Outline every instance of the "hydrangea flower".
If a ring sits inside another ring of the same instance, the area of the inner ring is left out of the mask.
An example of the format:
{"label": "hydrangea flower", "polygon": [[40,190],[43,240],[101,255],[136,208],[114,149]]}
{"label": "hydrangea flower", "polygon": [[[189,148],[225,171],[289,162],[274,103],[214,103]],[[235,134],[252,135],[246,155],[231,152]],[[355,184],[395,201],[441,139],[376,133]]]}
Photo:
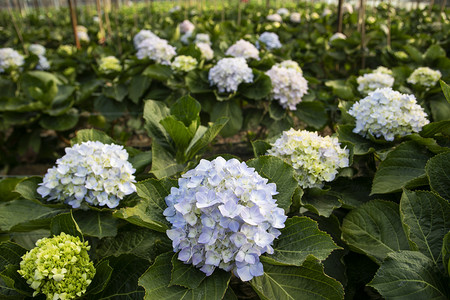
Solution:
{"label": "hydrangea flower", "polygon": [[57,53],[64,56],[70,56],[74,54],[77,50],[74,46],[70,45],[60,45],[57,50]]}
{"label": "hydrangea flower", "polygon": [[185,173],[178,181],[179,188],[173,187],[165,200],[168,207],[164,212],[166,219],[173,225],[166,233],[172,241],[174,252],[178,252],[178,259],[187,264],[193,264],[208,276],[212,274],[216,267],[227,271],[231,271],[243,281],[250,281],[253,277],[263,275],[263,266],[258,258],[264,253],[273,254],[272,242],[280,235],[279,228],[283,228],[286,217],[283,209],[279,208],[273,196],[277,194],[276,185],[259,175],[253,168],[249,168],[246,163],[233,159],[227,161],[221,156],[212,161],[202,160],[196,168]]}
{"label": "hydrangea flower", "polygon": [[89,42],[90,40],[89,35],[88,37],[88,32],[87,28],[81,25],[79,25],[75,28],[77,28],[77,36],[80,41],[85,42]]}
{"label": "hydrangea flower", "polygon": [[37,58],[39,59],[37,64],[36,67],[37,70],[48,70],[50,67],[50,65],[46,57],[45,58],[46,49],[42,45],[36,44],[31,44],[28,48],[29,51],[33,54],[39,57]]}
{"label": "hydrangea flower", "polygon": [[324,17],[326,17],[332,14],[333,12],[328,8],[324,8],[324,9],[321,16]]}
{"label": "hydrangea flower", "polygon": [[81,242],[79,238],[63,233],[51,238],[42,238],[36,242],[36,247],[32,249],[23,255],[18,272],[27,282],[34,291],[33,297],[40,293],[45,294],[48,300],[67,299],[74,299],[82,296],[91,282],[94,276],[96,271],[92,262],[89,257],[88,252],[89,249],[88,242]]}
{"label": "hydrangea flower", "polygon": [[172,69],[177,72],[188,72],[195,69],[198,63],[196,59],[190,56],[180,55],[175,58],[171,65]]}
{"label": "hydrangea flower", "polygon": [[356,126],[352,131],[366,137],[371,135],[377,138],[383,137],[387,141],[392,141],[397,137],[402,137],[410,134],[413,132],[420,132],[423,126],[429,123],[427,116],[422,107],[416,103],[416,99],[414,95],[403,94],[399,92],[395,91],[390,88],[382,88],[368,94],[368,96],[355,103],[348,112],[351,115],[356,118]]}
{"label": "hydrangea flower", "polygon": [[346,38],[345,34],[338,32],[335,33],[330,37],[329,42],[330,44],[333,40],[340,39],[344,39],[344,41],[347,37]]}
{"label": "hydrangea flower", "polygon": [[107,206],[111,208],[117,207],[120,201],[125,195],[129,195],[136,191],[134,174],[135,170],[131,164],[127,161],[128,155],[125,149],[121,146],[113,144],[104,144],[98,141],[88,141],[65,149],[66,154],[61,158],[56,161],[56,166],[48,170],[44,178],[37,191],[43,197],[50,196],[47,201],[64,201],[74,208],[78,208],[85,203],[97,206]]}
{"label": "hydrangea flower", "polygon": [[180,41],[184,44],[189,44],[189,40],[193,34],[193,31],[189,31],[187,32],[180,37]]}
{"label": "hydrangea flower", "polygon": [[46,57],[44,56],[39,56],[38,64],[36,65],[36,69],[39,70],[46,70],[50,69],[50,64]]}
{"label": "hydrangea flower", "polygon": [[380,66],[372,72],[376,73],[380,73],[384,74],[393,75],[393,74],[392,70],[389,69],[383,66]]}
{"label": "hydrangea flower", "polygon": [[136,49],[139,49],[142,42],[147,39],[158,39],[159,37],[149,30],[140,30],[139,33],[136,34],[133,39],[133,42]]}
{"label": "hydrangea flower", "polygon": [[1,48],[0,51],[0,73],[2,73],[12,69],[16,69],[23,65],[24,63],[24,57],[15,50],[11,48]]}
{"label": "hydrangea flower", "polygon": [[249,83],[253,82],[253,73],[251,68],[249,68],[244,58],[238,57],[240,58],[224,58],[220,60],[214,67],[209,70],[209,75],[208,77],[211,85],[217,85],[219,92],[236,92],[240,83],[244,82]]}
{"label": "hydrangea flower", "polygon": [[194,43],[196,44],[201,43],[205,43],[209,45],[211,45],[210,36],[207,34],[202,33],[198,33],[195,38]]}
{"label": "hydrangea flower", "polygon": [[234,44],[228,48],[225,54],[230,56],[237,57],[242,57],[246,59],[251,58],[258,60],[259,60],[259,50],[251,43],[245,40],[241,39]]}
{"label": "hydrangea flower", "polygon": [[[374,91],[379,88],[384,88],[388,87],[390,88],[393,86],[395,79],[383,69],[378,68],[371,73],[364,74],[363,76],[359,76],[357,79],[358,86],[358,90],[361,94],[366,95]],[[380,69],[382,71],[376,71]]]}
{"label": "hydrangea flower", "polygon": [[319,136],[316,132],[311,132],[304,130],[296,130],[292,128],[288,131],[284,131],[281,136],[272,144],[272,148],[268,150],[268,154],[281,158],[295,169],[298,176],[299,185],[303,188],[318,187],[322,187],[324,182],[328,182],[334,180],[339,168],[343,168],[349,166],[349,151],[345,148],[341,148],[337,138],[328,136],[324,137]]}
{"label": "hydrangea flower", "polygon": [[170,65],[170,61],[176,54],[175,48],[169,44],[167,40],[162,39],[156,36],[155,38],[149,38],[142,41],[139,45],[138,51],[136,55],[138,59],[142,59],[147,58],[151,59],[158,63],[166,65]]}
{"label": "hydrangea flower", "polygon": [[280,16],[285,16],[289,15],[289,10],[286,8],[280,8],[277,10],[277,14],[282,15]]}
{"label": "hydrangea flower", "polygon": [[271,15],[267,15],[266,19],[269,21],[274,22],[282,22],[282,17],[278,14],[269,14]]}
{"label": "hydrangea flower", "polygon": [[195,25],[188,20],[184,20],[179,26],[180,32],[184,34],[185,33],[194,31],[195,27]]}
{"label": "hydrangea flower", "polygon": [[37,56],[41,56],[45,55],[46,51],[45,47],[41,45],[37,44],[31,44],[28,48],[28,50],[32,53]]}
{"label": "hydrangea flower", "polygon": [[108,56],[100,59],[99,66],[99,71],[105,74],[106,74],[114,72],[120,72],[122,71],[122,67],[119,60],[114,56]]}
{"label": "hydrangea flower", "polygon": [[290,21],[293,23],[300,23],[301,21],[301,14],[297,12],[295,12],[291,14],[290,17]]}
{"label": "hydrangea flower", "polygon": [[278,35],[275,33],[269,32],[265,32],[260,35],[259,40],[261,42],[265,45],[268,50],[277,49],[282,47],[282,44],[280,43]]}
{"label": "hydrangea flower", "polygon": [[205,60],[209,60],[213,59],[214,55],[214,52],[209,44],[205,43],[196,43],[197,48],[200,50],[202,56]]}
{"label": "hydrangea flower", "polygon": [[442,73],[438,70],[433,70],[427,67],[420,67],[416,69],[410,74],[410,75],[407,80],[408,83],[421,86],[428,88],[433,87],[438,82],[442,75]]}
{"label": "hydrangea flower", "polygon": [[296,105],[302,101],[302,97],[308,92],[308,85],[306,80],[303,76],[300,67],[294,61],[288,61],[280,64],[276,64],[268,71],[265,73],[270,77],[272,84],[272,89],[270,97],[279,101],[280,105],[285,109],[296,110]]}
{"label": "hydrangea flower", "polygon": [[353,12],[353,7],[351,3],[343,3],[342,8],[342,13],[344,14],[349,13],[347,14],[352,14]]}

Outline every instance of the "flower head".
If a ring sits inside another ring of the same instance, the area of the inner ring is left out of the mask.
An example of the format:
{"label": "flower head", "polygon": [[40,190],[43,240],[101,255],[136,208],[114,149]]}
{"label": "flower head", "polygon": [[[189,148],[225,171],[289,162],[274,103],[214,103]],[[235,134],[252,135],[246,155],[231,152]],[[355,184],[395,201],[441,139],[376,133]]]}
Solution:
{"label": "flower head", "polygon": [[394,78],[390,73],[386,72],[387,68],[381,68],[379,67],[371,73],[364,74],[363,76],[359,76],[357,79],[358,86],[358,90],[361,94],[366,95],[380,88],[387,88],[385,87],[391,88],[394,84]]}
{"label": "flower head", "polygon": [[46,51],[45,47],[41,45],[37,44],[31,44],[28,48],[29,51],[35,55],[40,56],[41,56],[45,55]]}
{"label": "flower head", "polygon": [[85,202],[91,205],[102,206],[106,205],[110,208],[117,207],[120,201],[123,197],[136,191],[135,183],[135,177],[132,175],[135,170],[127,160],[129,155],[121,146],[113,144],[104,144],[100,142],[87,141],[65,149],[66,155],[56,161],[57,166],[49,169],[37,191],[43,197],[51,196],[47,201],[64,201],[74,208],[78,208]]}
{"label": "flower head", "polygon": [[442,75],[442,73],[438,70],[433,70],[427,67],[422,67],[415,69],[408,78],[407,82],[414,85],[422,86],[428,88],[433,87],[438,82]]}
{"label": "flower head", "polygon": [[251,68],[249,68],[244,58],[238,57],[240,58],[224,58],[219,61],[214,67],[210,69],[209,74],[209,80],[211,85],[217,85],[219,92],[236,92],[240,83],[244,82],[248,83],[253,82],[253,73]]}
{"label": "flower head", "polygon": [[179,26],[180,30],[180,32],[184,34],[185,33],[194,31],[195,27],[195,25],[188,20],[184,20]]}
{"label": "flower head", "polygon": [[266,19],[269,21],[274,22],[282,22],[282,17],[278,14],[269,14],[271,15],[267,15]]}
{"label": "flower head", "polygon": [[155,36],[154,38],[148,38],[144,40],[140,43],[138,47],[138,51],[136,55],[138,59],[142,59],[147,58],[151,59],[158,63],[166,65],[170,65],[170,61],[176,54],[175,48],[173,46],[169,45],[168,41]]}
{"label": "flower head", "polygon": [[88,242],[81,242],[79,238],[63,233],[51,238],[42,238],[36,242],[36,247],[24,254],[18,272],[35,291],[33,296],[43,292],[49,300],[66,299],[73,299],[78,298],[85,293],[96,272],[93,264],[89,257],[88,252],[89,249]]}
{"label": "flower head", "polygon": [[89,35],[88,37],[88,32],[87,28],[81,25],[78,25],[77,28],[77,36],[79,40],[85,42],[89,42],[90,40]]}
{"label": "flower head", "polygon": [[300,23],[301,21],[301,14],[297,12],[293,12],[290,16],[290,21],[293,23]]}
{"label": "flower head", "polygon": [[171,229],[167,230],[167,235],[172,241],[173,247],[175,252],[179,251],[178,258],[187,264],[191,263],[209,276],[216,267],[232,272],[244,282],[263,274],[263,267],[258,257],[266,252],[273,253],[272,243],[280,234],[279,228],[283,228],[286,217],[283,209],[279,208],[273,196],[277,194],[276,185],[263,178],[253,169],[235,159],[227,160],[219,157],[211,161],[201,160],[198,166],[184,174],[178,181],[179,187],[173,188],[165,200],[168,207],[164,212],[165,217],[172,225]]}
{"label": "flower head", "polygon": [[265,45],[268,50],[277,49],[282,47],[282,44],[280,43],[278,35],[275,33],[269,32],[265,32],[260,35],[259,40],[261,42]]}
{"label": "flower head", "polygon": [[270,77],[272,84],[271,98],[278,100],[280,104],[283,108],[287,108],[291,110],[296,110],[296,105],[302,101],[302,97],[307,94],[308,86],[306,79],[302,76],[302,71],[296,62],[292,61],[288,61],[275,65],[265,73]]}
{"label": "flower head", "polygon": [[214,58],[214,52],[211,47],[208,43],[203,43],[200,42],[196,43],[197,48],[200,50],[202,57],[206,60],[210,60]]}
{"label": "flower head", "polygon": [[338,32],[337,32],[331,36],[329,40],[329,44],[330,43],[334,40],[339,39],[344,39],[344,41],[347,37],[346,38],[345,34]]}
{"label": "flower head", "polygon": [[194,42],[195,44],[200,43],[208,43],[206,44],[211,45],[211,43],[209,35],[207,34],[202,33],[198,33],[195,38]]}
{"label": "flower head", "polygon": [[136,34],[133,39],[133,42],[136,49],[139,49],[142,42],[147,39],[158,39],[159,37],[149,30],[140,30],[139,33]]}
{"label": "flower head", "polygon": [[321,187],[324,182],[328,182],[334,180],[339,168],[347,167],[349,164],[349,150],[341,148],[337,138],[327,136],[323,137],[319,136],[316,132],[311,132],[304,130],[295,130],[292,128],[288,131],[284,131],[281,137],[272,144],[272,148],[268,150],[268,154],[281,158],[293,167],[297,173],[300,186],[304,188],[317,187]]}
{"label": "flower head", "polygon": [[100,59],[99,68],[100,72],[106,74],[114,72],[120,72],[122,71],[122,67],[119,60],[114,56],[108,56]]}
{"label": "flower head", "polygon": [[280,16],[285,16],[289,15],[289,10],[286,8],[280,8],[277,10],[277,14],[282,15]]}
{"label": "flower head", "polygon": [[46,70],[50,69],[50,64],[46,57],[44,56],[39,56],[38,64],[36,65],[36,69],[39,70]]}
{"label": "flower head", "polygon": [[241,39],[234,44],[228,48],[225,54],[230,56],[237,57],[242,57],[246,59],[251,58],[258,60],[259,60],[259,50],[251,43],[245,40]]}
{"label": "flower head", "polygon": [[24,63],[24,57],[15,50],[11,48],[1,48],[0,51],[0,73],[2,73],[12,69],[16,69],[23,65]]}
{"label": "flower head", "polygon": [[366,137],[370,134],[378,138],[383,137],[388,141],[393,141],[395,137],[400,137],[408,135],[414,132],[420,132],[423,126],[430,122],[425,118],[427,116],[422,107],[416,103],[416,99],[414,95],[402,94],[389,88],[382,88],[369,93],[369,95],[354,104],[348,112],[351,115],[356,118],[356,126],[352,131]]}
{"label": "flower head", "polygon": [[180,55],[175,58],[171,65],[172,69],[177,72],[188,72],[195,69],[198,63],[196,59],[190,56]]}

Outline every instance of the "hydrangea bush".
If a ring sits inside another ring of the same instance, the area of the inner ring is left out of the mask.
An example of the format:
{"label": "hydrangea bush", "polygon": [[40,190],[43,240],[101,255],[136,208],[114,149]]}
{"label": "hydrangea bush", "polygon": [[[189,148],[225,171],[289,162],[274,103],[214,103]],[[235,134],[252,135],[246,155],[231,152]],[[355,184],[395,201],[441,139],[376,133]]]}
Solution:
{"label": "hydrangea bush", "polygon": [[151,59],[158,63],[166,65],[170,65],[171,59],[176,55],[176,51],[173,46],[169,45],[168,41],[160,38],[156,36],[156,37],[152,38],[148,38],[142,41],[138,46],[138,51],[136,55],[138,59],[142,59],[147,58]]}
{"label": "hydrangea bush", "polygon": [[217,85],[219,92],[236,92],[240,83],[244,82],[248,83],[253,82],[253,73],[251,68],[249,68],[244,58],[238,57],[240,58],[224,58],[219,61],[214,67],[209,70],[209,80],[211,85]]}
{"label": "hydrangea bush", "polygon": [[137,49],[141,48],[139,47],[142,42],[147,39],[151,39],[151,40],[159,38],[159,37],[149,30],[141,30],[134,36],[133,41],[134,45],[136,49]]}
{"label": "hydrangea bush", "polygon": [[349,166],[349,151],[345,147],[341,148],[337,138],[328,136],[322,137],[315,132],[311,132],[304,130],[296,130],[292,128],[282,133],[281,137],[275,141],[267,152],[267,154],[279,157],[291,165],[297,171],[299,185],[303,188],[318,187],[322,187],[324,182],[329,182],[333,180],[337,174],[339,169]]}
{"label": "hydrangea bush", "polygon": [[286,61],[282,63],[274,65],[266,74],[270,77],[272,84],[271,98],[278,100],[280,104],[283,108],[287,108],[291,110],[296,110],[296,105],[302,101],[302,97],[307,94],[308,86],[306,79],[303,77],[301,69],[295,61]]}
{"label": "hydrangea bush", "polygon": [[135,170],[131,164],[127,161],[128,157],[128,153],[119,145],[88,141],[81,144],[77,144],[65,150],[66,154],[56,161],[56,166],[48,170],[42,182],[37,190],[42,197],[49,197],[47,201],[62,201],[70,205],[74,208],[78,208],[84,203],[96,206],[107,206],[111,208],[117,207],[121,199],[125,196],[131,194],[136,191],[134,174]]}
{"label": "hydrangea bush", "polygon": [[196,43],[197,48],[200,50],[202,57],[206,60],[210,60],[214,58],[214,52],[209,44],[207,43],[197,42],[199,43]]}
{"label": "hydrangea bush", "polygon": [[280,234],[279,228],[283,228],[286,217],[283,209],[279,208],[273,196],[277,194],[276,185],[263,178],[253,169],[235,159],[227,160],[220,156],[212,161],[201,160],[198,166],[184,174],[178,181],[179,187],[171,189],[170,193],[165,199],[167,207],[164,214],[173,227],[166,232],[173,244],[174,252],[179,252],[178,259],[187,264],[193,264],[207,275],[211,275],[216,267],[232,272],[243,281],[250,281],[253,277],[263,275],[263,267],[259,258],[263,253],[273,253],[272,243]]}
{"label": "hydrangea bush", "polygon": [[225,54],[230,56],[237,57],[242,57],[246,59],[251,58],[258,60],[259,60],[259,50],[251,43],[245,40],[241,39],[234,44],[228,48]]}
{"label": "hydrangea bush", "polygon": [[422,107],[416,103],[416,99],[414,95],[403,94],[399,92],[395,91],[390,88],[382,88],[368,94],[368,96],[355,103],[348,112],[351,115],[356,118],[356,126],[352,131],[366,137],[371,135],[377,138],[383,137],[386,141],[392,141],[397,137],[402,137],[410,134],[414,132],[420,132],[423,126],[429,123],[427,116]]}
{"label": "hydrangea bush", "polygon": [[261,34],[259,38],[259,41],[265,45],[268,50],[277,49],[282,47],[282,45],[277,34],[272,32],[265,32]]}
{"label": "hydrangea bush", "polygon": [[191,71],[195,69],[198,63],[196,59],[190,56],[182,55],[180,55],[175,58],[171,65],[172,69],[177,72],[187,72]]}
{"label": "hydrangea bush", "polygon": [[357,77],[358,88],[357,88],[360,93],[364,95],[368,95],[369,93],[374,91],[379,88],[391,88],[394,84],[395,79],[390,74],[385,72],[385,69],[378,68],[371,73],[363,74],[365,75]]}
{"label": "hydrangea bush", "polygon": [[434,70],[427,67],[421,67],[414,70],[407,79],[407,82],[411,84],[421,86],[427,88],[433,87],[439,80],[442,76],[442,73],[438,70]]}
{"label": "hydrangea bush", "polygon": [[36,243],[36,247],[27,252],[22,258],[18,272],[27,282],[34,291],[33,296],[43,293],[49,300],[66,299],[74,299],[82,296],[91,282],[96,272],[93,264],[89,257],[88,252],[90,248],[87,242],[81,242],[79,238],[63,233],[51,238],[45,238],[39,239]]}
{"label": "hydrangea bush", "polygon": [[15,50],[11,48],[1,48],[0,51],[0,73],[2,73],[12,69],[16,69],[20,67],[24,64],[24,57]]}

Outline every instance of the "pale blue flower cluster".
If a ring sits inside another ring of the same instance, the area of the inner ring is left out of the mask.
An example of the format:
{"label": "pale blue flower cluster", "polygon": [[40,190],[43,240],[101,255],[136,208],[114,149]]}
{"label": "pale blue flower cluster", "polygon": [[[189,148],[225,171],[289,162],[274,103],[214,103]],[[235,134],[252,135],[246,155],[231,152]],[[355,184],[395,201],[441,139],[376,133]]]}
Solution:
{"label": "pale blue flower cluster", "polygon": [[38,63],[36,66],[36,69],[39,70],[48,70],[50,67],[50,65],[46,57],[45,58],[46,51],[45,47],[41,45],[37,44],[31,44],[28,49],[30,49],[28,50],[39,58]]}
{"label": "pale blue flower cluster", "polygon": [[65,149],[66,154],[61,158],[56,161],[57,166],[49,169],[37,191],[43,197],[50,196],[47,201],[64,201],[74,208],[78,208],[85,202],[90,205],[101,206],[107,206],[111,208],[117,207],[120,201],[125,195],[129,195],[136,191],[135,178],[132,174],[136,171],[128,160],[128,154],[123,146],[112,144],[104,144],[98,141],[88,141],[81,144],[77,144],[70,148]]}
{"label": "pale blue flower cluster", "polygon": [[258,60],[259,60],[259,50],[251,43],[245,40],[241,39],[234,44],[228,48],[225,54],[230,56],[237,57],[242,57],[246,59],[251,58]]}
{"label": "pale blue flower cluster", "polygon": [[138,59],[142,59],[147,58],[151,59],[160,64],[169,65],[172,58],[176,55],[176,51],[174,47],[169,44],[167,40],[160,38],[149,30],[141,30],[133,39],[135,47],[138,51],[136,55]]}
{"label": "pale blue flower cluster", "polygon": [[282,47],[282,45],[277,34],[272,32],[265,32],[261,34],[259,38],[259,41],[265,45],[268,50],[277,49]]}
{"label": "pale blue flower cluster", "polygon": [[0,51],[0,73],[13,69],[17,69],[18,68],[24,64],[24,57],[15,50],[11,48],[1,48]]}
{"label": "pale blue flower cluster", "polygon": [[192,264],[208,275],[212,274],[216,267],[232,272],[243,281],[250,281],[253,277],[263,275],[263,266],[260,261],[259,256],[265,253],[273,254],[272,242],[281,234],[277,228],[283,228],[286,217],[283,209],[279,208],[273,196],[277,194],[276,185],[259,175],[254,169],[247,166],[245,162],[240,162],[236,159],[231,159],[227,161],[221,156],[211,161],[201,160],[198,166],[184,174],[178,181],[179,188],[173,187],[165,200],[168,207],[164,212],[167,220],[172,224],[172,228],[166,231],[173,244],[174,252],[180,251],[177,258],[187,264]]}
{"label": "pale blue flower cluster", "polygon": [[252,69],[248,67],[245,59],[241,57],[236,58],[224,58],[219,61],[215,66],[210,69],[209,74],[209,80],[211,85],[217,85],[219,92],[236,92],[240,83],[244,82],[249,83],[253,82],[253,74]]}

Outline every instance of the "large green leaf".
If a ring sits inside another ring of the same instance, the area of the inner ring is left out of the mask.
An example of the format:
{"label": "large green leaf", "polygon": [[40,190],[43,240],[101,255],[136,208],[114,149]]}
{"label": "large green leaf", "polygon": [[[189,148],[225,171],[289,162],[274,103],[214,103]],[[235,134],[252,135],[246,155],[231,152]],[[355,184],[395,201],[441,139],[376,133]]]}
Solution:
{"label": "large green leaf", "polygon": [[431,113],[433,117],[433,121],[441,121],[450,120],[450,103],[446,101],[442,98],[438,98],[430,100],[429,101],[429,105],[431,109]]}
{"label": "large green leaf", "polygon": [[117,233],[118,220],[111,216],[110,212],[104,212],[91,210],[89,211],[75,211],[73,216],[81,231],[85,235],[99,238],[101,239],[105,237],[114,237]]}
{"label": "large green leaf", "polygon": [[143,96],[145,92],[150,86],[152,80],[149,77],[141,75],[135,75],[137,76],[133,76],[128,87],[128,93],[129,97],[134,103],[138,104]]}
{"label": "large green leaf", "polygon": [[450,205],[448,201],[431,192],[419,191],[415,192],[407,190],[404,190],[400,203],[400,211],[403,224],[413,250],[417,250],[432,259],[435,264],[439,265],[441,260],[443,240],[444,236],[450,229]]}
{"label": "large green leaf", "polygon": [[[18,272],[19,268],[19,267],[18,263],[17,265],[10,265],[6,266],[6,268],[0,272],[0,279],[2,279],[5,283],[5,285],[19,293],[23,294],[29,297],[31,297],[34,290],[30,288],[31,287],[27,284],[25,279],[20,276]],[[18,298],[23,300],[23,297]]]}
{"label": "large green leaf", "polygon": [[386,158],[379,166],[374,178],[371,194],[383,194],[401,191],[402,187],[410,188],[424,185],[428,183],[425,172],[425,166],[428,160],[433,155],[424,148],[411,141],[410,141],[402,144],[388,154]]}
{"label": "large green leaf", "polygon": [[159,122],[164,119],[170,115],[170,111],[164,103],[158,101],[150,100],[145,101],[143,116],[145,121],[145,128],[153,141],[158,143],[167,151],[174,153],[172,142],[170,138],[164,128]]}
{"label": "large green leaf", "polygon": [[254,81],[251,83],[244,83],[239,86],[239,92],[247,98],[255,100],[259,100],[268,97],[272,89],[272,83],[270,77],[262,72],[254,70]]}
{"label": "large green leaf", "polygon": [[34,176],[35,177],[31,177],[24,179],[16,185],[13,191],[19,194],[24,198],[30,200],[35,200],[39,198],[40,198],[40,196],[37,192],[38,184],[42,182],[42,177]]}
{"label": "large green leaf", "polygon": [[436,268],[431,260],[420,252],[410,251],[391,252],[388,256],[377,272],[373,280],[368,285],[373,287],[386,299],[404,300],[441,299],[447,299],[450,295],[448,291],[449,284],[448,279],[443,278]]}
{"label": "large green leaf", "polygon": [[297,108],[294,112],[298,119],[304,122],[308,125],[316,129],[319,129],[326,125],[328,120],[328,116],[325,109],[325,105],[321,102],[317,101],[313,101],[307,102],[303,101],[298,104]]}
{"label": "large green leaf", "polygon": [[230,101],[225,101],[216,103],[213,108],[211,114],[211,121],[215,122],[221,118],[225,117],[229,119],[227,123],[220,132],[221,136],[228,137],[234,135],[239,132],[242,127],[243,123],[243,115],[242,110],[240,106],[237,101],[233,100],[228,100]]}
{"label": "large green leaf", "polygon": [[43,116],[39,122],[39,125],[46,129],[60,131],[65,131],[71,129],[77,125],[79,118],[79,116],[77,112],[72,112],[63,115],[57,116]]}
{"label": "large green leaf", "polygon": [[447,152],[437,155],[429,160],[426,165],[426,171],[430,184],[431,188],[441,196],[450,202],[450,152]]}
{"label": "large green leaf", "polygon": [[342,228],[342,239],[352,248],[360,252],[365,254],[380,264],[390,252],[401,250],[409,250],[409,245],[401,223],[398,204],[382,200],[373,200],[362,205],[348,213],[343,221]]}
{"label": "large green leaf", "polygon": [[444,268],[448,275],[450,275],[450,230],[444,237],[443,241],[442,254],[442,260]]}
{"label": "large green leaf", "polygon": [[81,231],[78,225],[74,219],[71,211],[70,213],[66,213],[60,214],[53,218],[50,226],[51,234],[54,235],[58,235],[62,233],[63,232],[69,235],[76,236],[77,236],[82,240],[83,240],[83,236]]}
{"label": "large green leaf", "polygon": [[344,291],[342,285],[334,279],[324,274],[323,267],[318,260],[310,255],[300,267],[294,266],[277,266],[264,263],[264,275],[253,278],[250,282],[253,287],[263,299],[270,300],[274,299],[281,300],[314,299],[325,299],[334,300],[343,299],[344,295]]}
{"label": "large green leaf", "polygon": [[188,146],[190,141],[193,137],[193,134],[183,122],[178,120],[172,115],[171,115],[161,120],[161,124],[174,142],[177,148],[177,152],[179,151],[183,152]]}
{"label": "large green leaf", "polygon": [[118,256],[122,254],[132,254],[145,259],[151,262],[160,254],[172,250],[172,243],[165,233],[158,232],[144,228],[139,228],[133,227],[132,230],[120,231],[116,237],[105,238],[96,250],[97,254],[101,257],[112,256]]}
{"label": "large green leaf", "polygon": [[0,271],[4,270],[8,265],[18,265],[22,259],[22,257],[26,252],[27,250],[19,245],[18,244],[7,241],[7,242],[0,243]]}
{"label": "large green leaf", "polygon": [[281,264],[301,266],[310,254],[322,261],[326,259],[332,251],[339,248],[328,234],[319,230],[317,222],[307,217],[300,217],[294,216],[293,218],[289,218],[285,223],[285,228],[281,229],[281,235],[274,241],[274,254],[262,257],[262,260],[274,264]]}
{"label": "large green leaf", "polygon": [[20,178],[16,178],[10,177],[12,178],[5,178],[1,180],[0,181],[0,201],[9,201],[18,198],[20,195],[16,192],[14,190],[18,183],[22,181],[24,179]]}
{"label": "large green leaf", "polygon": [[256,157],[266,155],[268,148],[269,150],[272,146],[270,144],[265,141],[259,140],[255,140],[257,141],[252,141],[252,146],[255,158]]}
{"label": "large green leaf", "polygon": [[[3,294],[5,288],[8,290],[7,294],[12,295],[17,295],[17,292],[30,296],[32,295],[32,290],[28,286],[25,281],[17,272],[22,256],[28,251],[24,248],[23,248],[17,244],[8,241],[9,242],[0,243],[0,284],[2,280],[4,283],[0,285],[0,299]],[[14,299],[21,299],[18,297]],[[1,286],[4,285],[4,288]]]}
{"label": "large green leaf", "polygon": [[450,86],[446,83],[444,81],[440,80],[440,85],[442,89],[444,95],[448,103],[450,103]]}
{"label": "large green leaf", "polygon": [[48,227],[53,217],[67,210],[55,209],[41,205],[33,201],[22,199],[17,199],[8,202],[0,203],[0,230],[7,231],[11,230],[26,231],[34,230],[35,229]]}
{"label": "large green leaf", "polygon": [[[190,96],[187,95],[177,100],[171,107],[170,112],[176,119],[182,121],[186,127],[189,127],[192,122],[199,122],[199,115],[201,110],[201,106],[199,102]],[[198,127],[196,125],[195,129]]]}
{"label": "large green leaf", "polygon": [[338,197],[342,203],[342,207],[351,209],[355,208],[370,200],[369,196],[371,188],[372,183],[370,178],[362,177],[358,177],[351,179],[344,177],[338,177],[337,179],[330,183],[331,189],[330,193]]}
{"label": "large green leaf", "polygon": [[270,156],[262,156],[248,161],[247,165],[254,168],[261,176],[276,184],[278,194],[273,197],[277,200],[278,206],[282,208],[287,212],[292,203],[292,198],[295,191],[298,186],[298,183],[295,176],[295,170],[288,164],[278,157]]}
{"label": "large green leaf", "polygon": [[205,273],[204,273],[197,268],[191,263],[187,265],[178,259],[178,254],[173,255],[171,262],[172,268],[170,286],[176,285],[181,286],[188,288],[193,289],[197,288],[200,284],[206,277]]}
{"label": "large green leaf", "polygon": [[450,120],[443,120],[445,121],[433,122],[428,124],[423,127],[421,132],[420,133],[421,136],[427,138],[433,137],[437,134],[450,129]]}
{"label": "large green leaf", "polygon": [[423,56],[424,56],[424,60],[428,63],[431,63],[432,61],[442,57],[446,57],[446,53],[444,49],[438,45],[437,44],[433,44],[427,49]]}
{"label": "large green leaf", "polygon": [[110,144],[115,143],[115,141],[105,133],[101,131],[94,129],[85,129],[77,131],[76,136],[76,137],[71,140],[71,145],[80,144],[84,142],[91,141],[97,141],[101,142],[105,144]]}
{"label": "large green leaf", "polygon": [[365,138],[360,135],[353,132],[354,126],[352,125],[340,125],[337,130],[338,136],[340,142],[348,142],[354,145],[353,151],[355,155],[364,155],[375,151],[382,148],[381,145],[376,144]]}
{"label": "large green leaf", "polygon": [[147,76],[150,78],[158,80],[163,81],[167,80],[173,74],[172,69],[168,66],[166,66],[158,64],[153,64],[155,65],[151,65],[144,70],[142,74],[143,75]]}
{"label": "large green leaf", "polygon": [[332,88],[333,92],[333,95],[339,98],[346,100],[351,100],[355,97],[353,93],[352,88],[344,81],[346,80],[332,80],[325,82],[325,86]]}
{"label": "large green leaf", "polygon": [[89,285],[86,291],[86,295],[91,294],[95,294],[99,293],[104,290],[108,283],[111,277],[113,270],[111,266],[109,266],[109,264],[108,260],[102,260],[95,266],[96,272],[92,281]]}
{"label": "large green leaf", "polygon": [[50,235],[50,230],[48,229],[36,229],[38,230],[34,230],[25,232],[10,232],[9,236],[10,240],[18,244],[26,249],[31,249],[35,247],[36,245],[37,240],[51,236]]}
{"label": "large green leaf", "polygon": [[180,172],[184,169],[184,165],[178,163],[175,157],[158,143],[154,142],[152,145],[152,163],[151,172],[158,178],[163,178],[171,176],[176,174]]}
{"label": "large green leaf", "polygon": [[176,186],[177,181],[169,179],[163,179],[159,181],[154,179],[149,179],[144,181],[143,181],[136,184],[137,192],[138,196],[142,199],[136,206],[123,208],[116,211],[113,215],[126,220],[129,222],[139,226],[146,227],[153,230],[164,232],[168,229],[169,224],[163,215],[163,212],[167,206],[165,203],[165,198],[170,192],[171,187]]}
{"label": "large green leaf", "polygon": [[321,216],[329,217],[335,209],[341,207],[342,203],[338,200],[337,196],[333,195],[333,194],[328,192],[328,191],[317,188],[309,188],[305,193],[300,200],[301,205],[306,208],[310,211]]}

